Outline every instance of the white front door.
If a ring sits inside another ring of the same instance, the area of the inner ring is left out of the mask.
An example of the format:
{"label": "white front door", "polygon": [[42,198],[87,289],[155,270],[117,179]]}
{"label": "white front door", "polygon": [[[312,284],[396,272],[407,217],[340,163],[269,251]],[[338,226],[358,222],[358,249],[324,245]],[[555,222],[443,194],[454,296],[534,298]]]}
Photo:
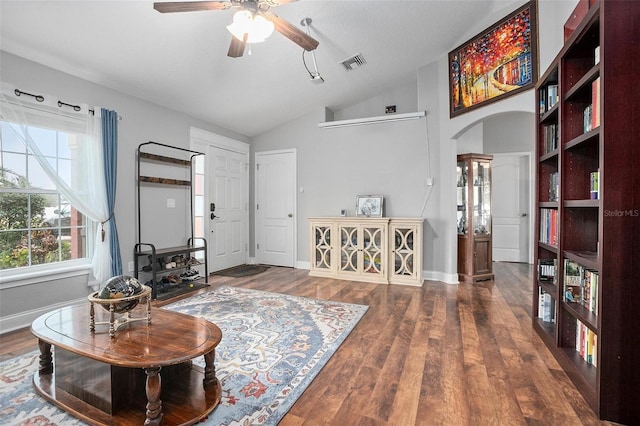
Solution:
{"label": "white front door", "polygon": [[257,263],[280,266],[293,267],[295,262],[296,190],[296,150],[285,150],[256,153],[255,159],[256,165],[256,259]]}
{"label": "white front door", "polygon": [[207,212],[205,214],[209,224],[209,268],[212,272],[247,263],[248,252],[246,231],[247,219],[247,204],[244,196],[246,183],[248,182],[248,170],[245,154],[239,153],[216,147],[210,147],[208,157],[210,175],[208,179],[209,185],[209,203],[206,207]]}
{"label": "white front door", "polygon": [[196,169],[194,208],[194,234],[206,237],[208,249],[208,270],[213,272],[248,263],[249,219],[248,203],[249,191],[249,144],[220,135],[191,127],[191,149],[206,154],[202,167]]}
{"label": "white front door", "polygon": [[493,250],[492,255],[494,261],[529,262],[529,222],[530,218],[529,205],[530,200],[529,187],[530,180],[529,175],[529,156],[520,154],[494,154],[492,162],[492,179],[493,189],[492,193],[493,237]]}

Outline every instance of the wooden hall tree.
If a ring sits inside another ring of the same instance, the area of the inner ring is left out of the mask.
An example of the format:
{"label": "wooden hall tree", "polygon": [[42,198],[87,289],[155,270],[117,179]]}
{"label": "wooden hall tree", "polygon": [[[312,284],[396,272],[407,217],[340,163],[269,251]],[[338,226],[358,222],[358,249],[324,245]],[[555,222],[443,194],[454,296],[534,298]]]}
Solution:
{"label": "wooden hall tree", "polygon": [[587,12],[537,85],[537,189],[536,193],[538,241],[535,247],[535,262],[538,267],[533,284],[533,326],[600,418],[626,424],[640,424],[640,352],[638,348],[640,292],[636,266],[640,258],[640,112],[640,97],[637,93],[640,64],[640,2],[621,0],[591,0]]}

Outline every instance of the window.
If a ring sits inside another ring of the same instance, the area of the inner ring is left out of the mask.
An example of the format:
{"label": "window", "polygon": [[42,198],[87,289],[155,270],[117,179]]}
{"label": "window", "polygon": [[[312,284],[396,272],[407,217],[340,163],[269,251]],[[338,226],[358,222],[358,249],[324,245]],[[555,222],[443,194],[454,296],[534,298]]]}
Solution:
{"label": "window", "polygon": [[[2,270],[48,264],[89,257],[92,231],[94,224],[78,211],[61,195],[52,181],[12,128],[10,123],[0,120],[0,269]],[[76,142],[76,135],[60,125],[58,129],[30,126],[29,133],[53,169],[67,181],[70,177],[73,158],[73,146]]]}

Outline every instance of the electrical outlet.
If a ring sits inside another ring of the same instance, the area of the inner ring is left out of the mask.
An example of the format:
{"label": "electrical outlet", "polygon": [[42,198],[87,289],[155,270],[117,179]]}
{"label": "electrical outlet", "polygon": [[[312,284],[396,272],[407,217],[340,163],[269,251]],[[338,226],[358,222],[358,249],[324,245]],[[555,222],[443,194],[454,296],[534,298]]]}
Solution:
{"label": "electrical outlet", "polygon": [[134,263],[135,262],[132,261],[128,262],[128,270],[129,272],[133,272],[134,270]]}

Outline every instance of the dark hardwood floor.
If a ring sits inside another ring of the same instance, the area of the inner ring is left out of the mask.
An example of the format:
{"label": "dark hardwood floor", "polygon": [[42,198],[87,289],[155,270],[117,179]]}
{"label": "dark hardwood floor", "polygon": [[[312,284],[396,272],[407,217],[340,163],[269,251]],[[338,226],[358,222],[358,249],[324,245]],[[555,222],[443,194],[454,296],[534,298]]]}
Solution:
{"label": "dark hardwood floor", "polygon": [[[368,305],[369,309],[360,322],[281,422],[280,426],[307,425],[564,425],[611,425],[598,419],[531,327],[531,265],[516,263],[495,263],[495,280],[471,284],[450,285],[426,280],[422,287],[383,285],[309,277],[307,271],[275,267],[260,275],[243,278],[211,276],[212,286],[229,285],[308,297]],[[25,329],[0,336],[0,360],[37,349],[36,339]]]}

